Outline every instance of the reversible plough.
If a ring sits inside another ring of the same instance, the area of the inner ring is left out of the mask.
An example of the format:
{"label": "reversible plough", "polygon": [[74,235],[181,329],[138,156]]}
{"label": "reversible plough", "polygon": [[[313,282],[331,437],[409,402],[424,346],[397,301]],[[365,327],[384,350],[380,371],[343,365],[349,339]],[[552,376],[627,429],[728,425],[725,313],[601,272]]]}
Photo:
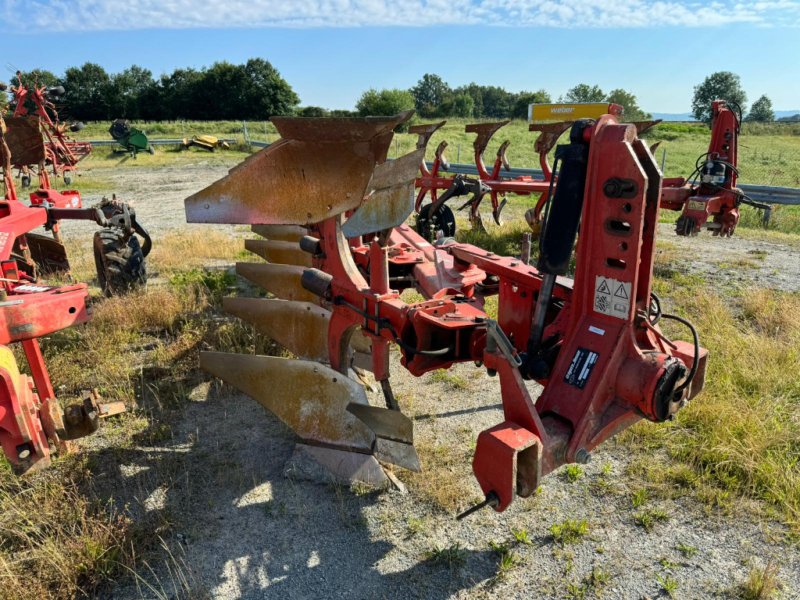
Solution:
{"label": "reversible plough", "polygon": [[[276,298],[227,298],[224,309],[252,324],[258,332],[279,342],[298,358],[203,352],[201,367],[259,401],[298,434],[306,451],[339,477],[376,481],[385,476],[380,463],[420,469],[413,443],[413,422],[402,413],[389,381],[389,345],[398,345],[402,365],[415,376],[461,363],[473,363],[499,379],[503,421],[479,434],[472,467],[486,499],[481,505],[504,511],[516,496],[532,495],[543,476],[566,463],[589,461],[593,448],[640,419],[663,422],[703,388],[707,355],[690,323],[663,312],[650,286],[662,179],[649,149],[638,139],[635,126],[618,123],[613,115],[574,121],[567,144],[559,146],[561,173],[544,221],[537,267],[440,236],[433,246],[404,223],[415,205],[414,178],[426,147],[389,162],[386,157],[394,128],[411,117],[408,113],[391,118],[333,119],[272,118],[282,138],[232,170],[229,175],[185,200],[188,222],[247,224],[264,239],[248,240],[245,247],[270,262],[236,264],[237,272],[271,293]],[[692,342],[670,341],[659,328],[660,319],[677,319],[692,331]],[[384,406],[371,405],[361,380],[363,368],[371,372],[382,393]],[[407,304],[398,293],[407,286],[417,289],[426,299]],[[496,319],[485,312],[484,299],[499,295]],[[531,396],[526,382],[533,379],[544,387],[538,398]],[[577,236],[574,279],[565,278]]]}
{"label": "reversible plough", "polygon": [[[417,214],[417,231],[431,242],[436,231],[442,231],[448,236],[455,235],[455,215],[445,203],[452,198],[469,195],[469,199],[460,206],[459,210],[469,208],[469,219],[473,228],[484,229],[479,207],[486,194],[490,197],[494,222],[501,225],[501,214],[509,194],[524,196],[540,195],[531,213],[534,223],[541,223],[541,212],[554,190],[556,181],[548,155],[555,146],[558,140],[574,123],[578,116],[598,117],[603,114],[622,115],[622,107],[615,104],[585,104],[534,105],[528,131],[539,132],[534,144],[542,172],[542,177],[520,176],[515,177],[503,176],[503,172],[511,171],[507,155],[511,143],[508,139],[499,146],[491,170],[485,166],[484,153],[492,137],[510,121],[471,124],[465,125],[465,132],[477,134],[472,146],[477,178],[459,174],[448,176],[443,175],[449,168],[444,152],[448,144],[444,141],[438,144],[430,169],[423,159],[415,184],[418,190],[415,206]],[[418,134],[418,146],[426,146],[431,137],[446,121],[437,123],[416,125],[409,128],[409,133]],[[637,131],[640,135],[661,121],[635,121]],[[422,205],[426,196],[430,196],[430,203]],[[572,120],[562,120],[567,115]]]}
{"label": "reversible plough", "polygon": [[[52,222],[52,211],[45,206],[26,206],[17,200],[11,168],[11,150],[7,141],[8,130],[4,118],[0,114],[0,160],[6,192],[4,200],[0,200],[0,336],[0,446],[14,469],[21,473],[49,466],[53,450],[65,450],[68,441],[88,434],[97,429],[99,416],[109,412],[108,407],[98,404],[96,392],[85,392],[82,402],[62,409],[57,400],[43,358],[38,339],[59,330],[88,321],[90,317],[87,285],[83,283],[61,286],[51,286],[41,282],[29,272],[32,262],[28,239],[31,230]],[[27,361],[30,375],[21,372],[9,344],[19,343]]]}
{"label": "reversible plough", "polygon": [[[485,167],[483,154],[492,136],[509,121],[467,125],[465,131],[478,133],[473,144],[477,178],[459,174],[444,176],[449,167],[444,154],[448,142],[440,142],[430,166],[423,160],[416,182],[418,193],[415,205],[418,232],[430,241],[438,230],[449,236],[455,235],[455,216],[445,203],[451,198],[467,195],[471,196],[458,210],[470,207],[469,220],[473,227],[484,228],[478,208],[484,196],[488,194],[491,199],[493,217],[497,225],[508,194],[523,195],[540,194],[536,204],[526,214],[526,219],[534,230],[539,230],[544,210],[557,185],[557,165],[550,165],[548,156],[558,140],[575,121],[550,121],[530,123],[529,130],[540,132],[534,144],[543,176],[539,179],[528,176],[503,177],[503,170],[510,171],[507,154],[510,143],[506,141],[499,147],[491,171]],[[725,237],[732,235],[739,219],[739,205],[744,203],[760,209],[768,209],[769,205],[754,201],[735,186],[738,175],[738,138],[741,119],[723,100],[712,102],[712,132],[708,150],[697,158],[695,171],[686,178],[667,178],[663,180],[661,208],[682,212],[676,224],[676,234],[684,236],[695,235],[705,228]],[[550,119],[570,111],[586,114],[601,110],[621,117],[621,107],[613,104],[564,104],[560,105],[533,105],[532,118]],[[444,125],[444,121],[438,123],[417,125],[408,129],[419,136],[418,145],[426,145],[432,135]],[[632,122],[640,136],[657,124],[660,120]],[[423,205],[426,195],[432,201]]]}
{"label": "reversible plough", "polygon": [[[62,86],[48,87],[35,84],[23,84],[21,72],[17,72],[17,85],[11,87],[15,106],[13,117],[34,116],[38,118],[42,132],[45,137],[46,165],[50,165],[54,178],[62,177],[65,184],[70,185],[78,163],[92,152],[91,143],[75,141],[68,136],[67,131],[76,132],[84,127],[83,123],[77,122],[69,124],[61,122],[53,100],[66,93]],[[29,164],[20,165],[22,185],[26,187],[32,182]],[[43,168],[39,168],[39,178],[47,175]],[[34,109],[31,116],[29,101]]]}

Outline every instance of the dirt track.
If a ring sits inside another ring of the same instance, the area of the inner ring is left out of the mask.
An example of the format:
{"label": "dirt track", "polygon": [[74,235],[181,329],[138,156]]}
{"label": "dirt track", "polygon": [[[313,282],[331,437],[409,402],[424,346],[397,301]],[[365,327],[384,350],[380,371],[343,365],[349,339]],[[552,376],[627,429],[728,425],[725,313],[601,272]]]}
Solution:
{"label": "dirt track", "polygon": [[[484,597],[535,598],[573,597],[642,598],[662,595],[662,582],[674,577],[679,598],[729,597],[753,566],[778,561],[786,597],[800,598],[800,556],[779,543],[783,527],[756,519],[747,504],[738,504],[734,515],[710,514],[689,500],[652,500],[644,506],[663,509],[670,517],[649,533],[635,523],[630,497],[635,485],[625,472],[631,458],[611,443],[595,454],[582,477],[571,483],[559,472],[545,479],[540,495],[517,502],[501,516],[488,511],[457,523],[451,511],[433,508],[417,495],[393,491],[363,495],[340,487],[287,479],[282,469],[294,446],[290,432],[252,400],[207,382],[193,390],[194,399],[168,440],[157,446],[98,451],[102,470],[96,483],[137,519],[163,523],[165,551],[151,561],[152,572],[139,572],[140,582],[118,586],[108,597],[319,598],[461,598]],[[453,472],[465,485],[464,507],[480,492],[471,477],[469,463],[477,432],[500,421],[498,382],[468,364],[451,370],[458,379],[411,378],[394,358],[393,379],[398,398],[414,420],[417,443],[453,460]],[[740,239],[676,238],[665,225],[660,232],[671,250],[686,262],[687,271],[705,276],[714,283],[800,289],[800,248]],[[155,237],[183,224],[183,198],[226,173],[224,168],[201,165],[156,170],[131,169],[96,174],[111,180],[122,199],[137,199],[137,213]],[[549,527],[566,519],[587,519],[590,531],[580,543],[562,547],[553,541]],[[498,577],[499,557],[488,542],[513,545],[516,561]],[[531,543],[514,545],[511,530],[527,530]],[[450,565],[432,550],[456,547]],[[609,575],[606,584],[591,581],[592,570]],[[676,548],[680,543],[698,550],[687,557]]]}

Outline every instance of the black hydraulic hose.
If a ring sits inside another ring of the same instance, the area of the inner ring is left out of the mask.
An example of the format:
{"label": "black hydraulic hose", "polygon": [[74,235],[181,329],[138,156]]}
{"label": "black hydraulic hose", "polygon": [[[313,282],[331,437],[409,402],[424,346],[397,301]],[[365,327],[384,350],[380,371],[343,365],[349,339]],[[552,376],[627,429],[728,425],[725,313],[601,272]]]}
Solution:
{"label": "black hydraulic hose", "polygon": [[693,336],[694,354],[692,366],[689,373],[683,383],[676,387],[675,393],[681,392],[689,386],[694,378],[699,367],[699,354],[700,350],[699,337],[696,329],[691,322],[679,316],[666,313],[662,313],[662,318],[674,320],[683,324],[689,328]]}
{"label": "black hydraulic hose", "polygon": [[143,257],[147,257],[150,252],[152,248],[152,240],[149,234],[145,228],[139,224],[137,220],[133,218],[131,223],[133,230],[141,236],[144,240],[142,247],[142,251]]}

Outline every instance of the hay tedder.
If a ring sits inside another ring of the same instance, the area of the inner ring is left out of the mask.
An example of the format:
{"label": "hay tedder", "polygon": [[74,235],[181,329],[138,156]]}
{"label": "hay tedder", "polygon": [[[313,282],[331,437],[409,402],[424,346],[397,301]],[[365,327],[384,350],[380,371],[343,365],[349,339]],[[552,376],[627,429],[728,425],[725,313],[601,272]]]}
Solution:
{"label": "hay tedder", "polygon": [[[650,284],[662,179],[650,151],[637,137],[636,129],[607,114],[596,120],[578,119],[570,127],[569,143],[558,146],[559,180],[544,221],[536,268],[517,258],[503,257],[440,235],[433,245],[404,223],[415,207],[415,175],[425,152],[424,134],[417,150],[391,162],[386,159],[394,128],[411,117],[408,112],[391,118],[331,119],[272,118],[282,138],[232,170],[229,175],[185,200],[188,222],[247,224],[263,239],[248,240],[245,247],[269,262],[237,263],[237,272],[276,297],[225,299],[224,308],[287,348],[298,358],[203,352],[201,367],[259,401],[299,435],[302,450],[339,477],[377,482],[386,478],[382,464],[420,469],[413,443],[413,422],[402,412],[389,381],[390,345],[398,346],[403,367],[415,376],[467,362],[498,378],[503,418],[478,436],[472,469],[486,498],[464,514],[486,505],[504,511],[516,496],[532,495],[543,476],[567,462],[586,463],[597,445],[642,418],[664,422],[703,388],[707,353],[689,322],[663,312]],[[692,342],[670,341],[658,327],[661,319],[675,319],[691,330]],[[369,402],[362,369],[371,372],[383,397],[378,404]],[[399,295],[404,288],[416,288],[425,300],[407,304]],[[492,294],[499,297],[496,317],[486,312],[483,301]],[[565,278],[577,236],[575,279]],[[544,386],[539,396],[533,398],[526,382],[533,380]]]}
{"label": "hay tedder", "polygon": [[29,194],[29,207],[44,216],[42,225],[47,233],[33,233],[34,226],[27,230],[24,239],[16,236],[11,239],[20,267],[32,278],[57,273],[69,273],[70,267],[61,232],[61,220],[85,220],[97,222],[101,229],[94,234],[93,249],[99,284],[104,293],[109,296],[143,285],[146,281],[146,257],[152,246],[149,234],[138,221],[133,207],[114,198],[110,200],[105,199],[93,206],[83,207],[80,192],[76,190],[59,191],[52,188],[45,164],[47,155],[46,144],[41,132],[42,120],[36,117],[10,117],[4,121],[8,168],[4,168],[6,185],[4,199],[22,205],[11,178],[11,169],[15,167],[19,169],[34,167],[38,170],[38,188]]}
{"label": "hay tedder", "polygon": [[[40,281],[30,272],[33,265],[29,243],[30,230],[53,222],[52,212],[47,206],[25,205],[17,200],[12,174],[7,125],[0,114],[0,160],[6,192],[5,199],[0,202],[0,350],[0,446],[15,471],[22,473],[48,466],[53,451],[66,449],[68,441],[87,435],[97,429],[99,417],[110,412],[109,407],[99,404],[96,392],[85,392],[82,402],[62,409],[57,400],[43,358],[38,339],[59,330],[89,321],[88,286],[82,283],[54,287]],[[19,342],[29,367],[29,375],[20,372],[15,356],[9,345]],[[117,402],[114,411],[121,408]]]}
{"label": "hay tedder", "polygon": [[[74,132],[80,131],[84,126],[82,122],[61,123],[54,103],[57,98],[63,95],[65,91],[62,86],[48,87],[35,84],[27,85],[23,83],[21,72],[16,72],[18,84],[11,87],[15,106],[13,117],[35,116],[39,120],[42,133],[45,137],[45,149],[46,153],[45,164],[50,166],[54,177],[62,177],[66,185],[70,184],[79,162],[91,153],[92,147],[89,142],[79,142],[70,138],[67,131]],[[32,180],[30,168],[27,164],[20,167],[22,187],[28,187]],[[34,109],[32,116],[30,112],[31,105]],[[39,168],[38,162],[34,168]]]}

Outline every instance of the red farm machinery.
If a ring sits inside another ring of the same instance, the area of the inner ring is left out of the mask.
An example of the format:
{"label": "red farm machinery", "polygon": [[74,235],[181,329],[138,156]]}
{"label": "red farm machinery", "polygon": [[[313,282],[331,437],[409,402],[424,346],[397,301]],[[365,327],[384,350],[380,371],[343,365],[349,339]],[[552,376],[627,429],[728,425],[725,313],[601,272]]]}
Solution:
{"label": "red farm machinery", "polygon": [[[398,347],[402,366],[415,376],[467,362],[497,378],[503,414],[498,423],[479,434],[471,465],[486,499],[461,516],[486,505],[503,512],[517,496],[531,496],[544,476],[565,463],[586,463],[598,445],[641,419],[664,422],[703,388],[707,356],[692,325],[681,317],[664,313],[651,285],[662,178],[651,153],[633,125],[620,123],[613,113],[594,119],[576,118],[570,126],[569,140],[555,149],[560,168],[543,223],[536,266],[441,236],[432,244],[404,222],[415,209],[415,178],[432,128],[416,129],[421,141],[415,151],[392,161],[386,159],[394,129],[412,116],[408,112],[391,118],[316,119],[272,118],[282,138],[232,170],[229,175],[185,200],[188,222],[248,224],[260,238],[246,241],[246,248],[268,262],[237,263],[237,272],[272,294],[267,298],[234,297],[225,299],[223,307],[287,349],[298,358],[202,352],[201,367],[260,402],[296,432],[305,451],[339,477],[377,482],[387,479],[381,464],[420,469],[413,443],[413,424],[393,393],[389,375],[390,345]],[[682,323],[691,337],[689,342],[668,340],[659,325],[666,318]],[[383,398],[371,402],[355,371],[370,371]],[[417,290],[424,300],[404,302],[399,293],[408,287]],[[487,311],[486,298],[498,296],[496,315]],[[538,398],[528,388],[530,380],[543,386]],[[574,274],[568,270],[577,238]],[[430,190],[450,190],[431,181]],[[492,135],[489,126],[477,136]]]}
{"label": "red farm machinery", "polygon": [[[466,132],[477,133],[473,144],[476,175],[446,174],[449,167],[444,152],[448,143],[440,142],[429,166],[423,159],[416,182],[418,192],[415,206],[418,232],[431,241],[439,230],[447,237],[455,234],[455,215],[445,203],[453,197],[470,196],[458,209],[470,208],[469,219],[473,227],[484,228],[478,208],[487,194],[491,200],[493,218],[498,225],[508,195],[538,195],[536,202],[526,214],[526,219],[534,230],[538,230],[543,220],[545,209],[557,186],[559,156],[555,155],[555,164],[551,166],[549,156],[561,136],[571,128],[577,117],[593,118],[605,113],[622,117],[622,107],[614,104],[582,104],[532,105],[530,131],[539,133],[533,145],[539,159],[542,177],[522,176],[511,177],[503,173],[510,170],[507,156],[509,141],[501,143],[491,169],[485,166],[483,155],[491,139],[508,121],[466,125]],[[676,234],[685,236],[697,234],[701,229],[709,229],[716,235],[731,236],[739,219],[739,205],[744,202],[762,210],[769,206],[752,200],[736,186],[738,137],[741,118],[723,100],[712,103],[712,132],[708,150],[698,157],[695,170],[688,178],[664,178],[661,208],[681,211],[676,227]],[[444,125],[443,122],[411,126],[408,131],[419,136],[418,145],[426,145],[432,135]],[[633,122],[639,136],[661,121],[649,120]],[[431,202],[423,204],[428,195]]]}
{"label": "red farm machinery", "polygon": [[[0,114],[0,161],[6,193],[0,204],[0,353],[0,446],[15,471],[22,473],[49,466],[53,451],[66,449],[69,440],[84,436],[97,429],[99,417],[109,408],[98,404],[96,392],[86,392],[82,401],[62,409],[55,395],[39,344],[39,338],[68,327],[84,323],[90,319],[87,284],[82,283],[54,286],[39,280],[37,265],[32,257],[31,230],[57,223],[62,209],[52,208],[45,204],[26,205],[17,200],[12,171],[11,151],[22,138],[13,135]],[[18,343],[27,361],[29,375],[20,371],[16,357],[10,346]],[[35,128],[36,135],[41,144],[41,136]]]}
{"label": "red farm machinery", "polygon": [[[34,116],[38,118],[45,140],[45,165],[50,167],[55,178],[62,178],[66,186],[71,184],[78,163],[92,152],[91,143],[75,141],[69,137],[68,132],[79,132],[84,126],[82,122],[61,123],[55,104],[56,99],[66,93],[62,86],[47,87],[38,85],[37,83],[27,84],[23,81],[21,72],[17,72],[17,85],[11,87],[15,107],[13,117]],[[31,174],[29,165],[20,166],[22,186],[27,188],[31,183]],[[37,164],[33,167],[39,169],[39,178],[47,178],[47,172]]]}
{"label": "red farm machinery", "polygon": [[[12,88],[16,105],[14,116],[5,118],[6,130],[5,138],[10,151],[7,159],[11,169],[16,169],[22,174],[23,182],[30,185],[31,173],[37,174],[38,186],[28,197],[29,207],[43,209],[48,218],[42,225],[47,233],[26,232],[24,259],[20,266],[32,277],[56,273],[69,273],[69,262],[61,233],[61,220],[87,220],[96,222],[101,228],[94,234],[93,249],[99,284],[106,295],[113,295],[143,285],[146,281],[146,268],[145,259],[152,245],[150,235],[137,220],[134,208],[127,203],[104,199],[91,207],[84,207],[79,190],[55,190],[48,169],[56,176],[63,176],[65,182],[69,182],[78,161],[92,149],[89,145],[72,141],[64,134],[65,126],[59,122],[49,98],[59,95],[64,90],[37,86],[24,87],[19,74],[20,85]],[[10,170],[5,173],[5,199],[22,203],[12,182]],[[37,108],[32,116],[27,108],[29,98]]]}

